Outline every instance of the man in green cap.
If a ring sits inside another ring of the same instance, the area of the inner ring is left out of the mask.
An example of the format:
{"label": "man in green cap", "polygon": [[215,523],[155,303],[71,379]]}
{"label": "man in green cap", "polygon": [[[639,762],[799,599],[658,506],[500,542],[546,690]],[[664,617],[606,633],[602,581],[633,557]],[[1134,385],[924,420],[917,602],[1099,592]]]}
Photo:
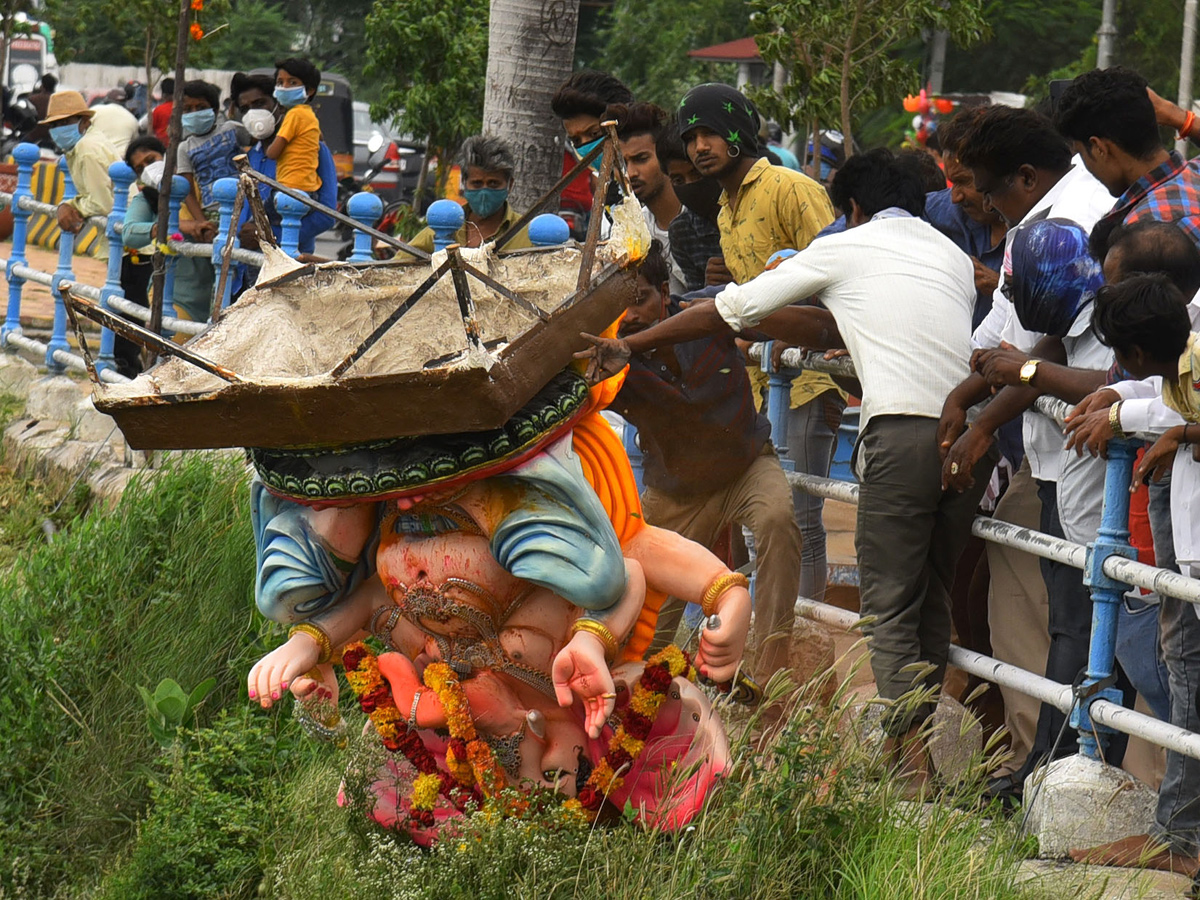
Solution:
{"label": "man in green cap", "polygon": [[[706,275],[709,284],[733,282],[743,285],[761,273],[771,255],[782,249],[803,250],[835,216],[825,188],[803,173],[770,163],[759,140],[761,121],[755,108],[738,90],[721,83],[697,85],[685,95],[678,109],[679,132],[689,158],[702,175],[715,178],[722,187],[718,224],[724,264],[711,259]],[[778,443],[785,441],[796,471],[828,477],[846,399],[828,375],[804,371],[792,381],[787,434],[774,436]],[[797,523],[803,536],[803,566],[800,587],[803,596],[824,599],[827,562],[822,498],[797,490],[792,493]],[[757,401],[767,378],[756,367],[748,369]]]}

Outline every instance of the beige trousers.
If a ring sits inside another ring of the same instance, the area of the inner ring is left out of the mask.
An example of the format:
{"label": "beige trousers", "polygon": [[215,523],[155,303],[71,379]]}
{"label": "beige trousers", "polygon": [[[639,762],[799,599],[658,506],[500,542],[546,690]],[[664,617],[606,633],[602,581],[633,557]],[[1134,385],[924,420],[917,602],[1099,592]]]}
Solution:
{"label": "beige trousers", "polygon": [[[674,531],[706,547],[712,547],[723,528],[732,523],[748,527],[755,537],[757,564],[754,601],[757,648],[753,676],[764,686],[774,672],[787,666],[801,569],[801,535],[793,514],[792,493],[770,444],[740,478],[726,488],[702,495],[674,496],[647,487],[642,496],[643,513],[648,524]],[[658,649],[672,642],[686,603],[671,596],[661,608],[652,649]]]}
{"label": "beige trousers", "polygon": [[[1039,675],[1044,675],[1049,646],[1047,591],[1037,557],[1027,552],[988,542],[987,549],[991,580],[989,592],[988,616],[993,657]],[[1014,772],[1022,766],[1033,744],[1041,702],[1016,690],[1000,687],[1005,706],[1005,724],[1010,733],[1013,758],[1000,769],[1001,774]],[[1027,459],[1021,465],[997,507],[994,519],[1037,530],[1039,526],[1041,505]]]}

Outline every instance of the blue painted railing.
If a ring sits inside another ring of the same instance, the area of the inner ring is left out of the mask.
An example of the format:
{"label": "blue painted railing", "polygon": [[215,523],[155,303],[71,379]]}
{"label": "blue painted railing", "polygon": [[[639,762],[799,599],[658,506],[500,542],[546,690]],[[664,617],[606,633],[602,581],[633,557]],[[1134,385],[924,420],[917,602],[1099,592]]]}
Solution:
{"label": "blue painted railing", "polygon": [[[44,356],[48,372],[58,374],[69,368],[82,371],[86,368],[83,358],[71,350],[68,338],[68,317],[62,293],[64,287],[109,309],[146,324],[151,311],[126,299],[120,283],[123,249],[121,235],[135,173],[123,162],[115,162],[108,168],[114,191],[113,209],[107,217],[90,220],[102,227],[110,248],[105,282],[101,288],[76,282],[73,267],[75,234],[61,233],[57,268],[52,274],[30,267],[27,254],[30,215],[34,212],[54,216],[58,207],[37,201],[32,192],[33,169],[42,156],[38,146],[22,142],[12,152],[18,171],[16,188],[12,194],[0,192],[0,201],[11,208],[14,222],[11,257],[3,265],[8,287],[8,301],[3,325],[0,329],[0,347],[12,352],[22,350]],[[237,194],[237,179],[225,178],[214,183],[213,194],[219,205],[218,235],[212,244],[176,240],[169,237],[161,333],[168,336],[175,333],[197,334],[208,324],[178,319],[173,301],[176,255],[210,257],[219,273]],[[51,339],[45,344],[24,335],[20,321],[24,285],[30,281],[48,286],[55,301]],[[307,205],[281,194],[276,205],[281,218],[281,248],[296,256],[301,218],[309,211]],[[127,380],[116,371],[113,332],[102,328],[95,366],[101,379],[112,382]],[[362,225],[374,225],[382,212],[382,203],[375,194],[363,193],[351,197],[349,215]],[[186,180],[176,175],[171,186],[168,235],[178,233],[180,209],[188,189]],[[234,233],[232,260],[257,268],[263,264],[262,254],[241,248]],[[372,258],[370,236],[356,231],[353,261],[365,261]],[[57,162],[64,176],[64,201],[76,195],[64,157]],[[230,304],[232,279],[227,279],[221,302],[222,309]]]}

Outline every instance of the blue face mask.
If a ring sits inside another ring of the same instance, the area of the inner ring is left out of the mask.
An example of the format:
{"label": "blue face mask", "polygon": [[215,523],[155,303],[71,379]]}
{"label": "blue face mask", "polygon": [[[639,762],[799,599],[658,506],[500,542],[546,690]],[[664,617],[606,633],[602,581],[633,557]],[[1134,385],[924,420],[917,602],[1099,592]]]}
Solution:
{"label": "blue face mask", "polygon": [[486,218],[501,209],[506,201],[509,193],[508,189],[483,188],[471,190],[465,188],[462,192],[473,212],[482,217]]}
{"label": "blue face mask", "polygon": [[196,135],[202,135],[211,131],[215,124],[216,114],[213,109],[205,109],[182,113],[181,122],[183,129],[187,134]]}
{"label": "blue face mask", "polygon": [[283,106],[289,108],[303,102],[307,99],[307,90],[305,86],[302,85],[293,87],[276,87],[273,94],[275,99]]}
{"label": "blue face mask", "polygon": [[[576,160],[581,160],[605,139],[601,137],[576,148],[572,143],[571,148]],[[589,164],[592,169],[598,173],[602,165],[603,153]]]}
{"label": "blue face mask", "polygon": [[68,152],[74,148],[81,138],[82,134],[77,123],[73,123],[49,128],[49,135],[56,145],[64,152]]}

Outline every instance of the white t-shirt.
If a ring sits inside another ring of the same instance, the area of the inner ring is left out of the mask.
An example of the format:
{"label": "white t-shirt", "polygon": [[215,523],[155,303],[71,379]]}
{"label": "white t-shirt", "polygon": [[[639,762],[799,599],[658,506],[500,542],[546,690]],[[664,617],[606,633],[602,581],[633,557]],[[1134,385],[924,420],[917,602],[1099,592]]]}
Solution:
{"label": "white t-shirt", "polygon": [[[1103,505],[1106,462],[1089,454],[1076,455],[1075,451],[1066,449],[1063,435],[1054,422],[1059,453],[1057,504],[1064,535],[1069,540],[1084,544],[1097,538]],[[1111,367],[1114,359],[1112,350],[1100,342],[1090,327],[1093,307],[1090,302],[1076,317],[1063,340],[1069,366],[1076,369],[1106,371]],[[1048,417],[1035,413],[1049,423]]]}
{"label": "white t-shirt", "polygon": [[681,270],[672,255],[668,230],[664,228],[660,228],[650,208],[643,204],[642,213],[652,239],[660,242],[668,266],[670,291],[673,295],[680,296],[687,292],[687,286]]}
{"label": "white t-shirt", "polygon": [[968,375],[972,315],[975,301],[974,268],[968,256],[926,221],[907,215],[880,217],[841,233],[828,235],[743,285],[729,284],[716,298],[716,306],[723,319],[736,331],[755,326],[773,312],[816,295],[835,318],[863,387],[860,432],[865,433],[873,415],[894,414],[939,418],[946,395]]}

